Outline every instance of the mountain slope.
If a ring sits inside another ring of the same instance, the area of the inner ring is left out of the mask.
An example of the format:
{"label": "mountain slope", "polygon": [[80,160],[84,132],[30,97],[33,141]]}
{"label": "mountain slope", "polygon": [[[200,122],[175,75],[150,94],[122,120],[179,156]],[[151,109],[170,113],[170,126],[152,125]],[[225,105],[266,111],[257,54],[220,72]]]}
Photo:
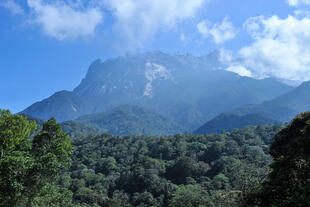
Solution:
{"label": "mountain slope", "polygon": [[102,132],[106,132],[110,134],[117,135],[127,135],[131,134],[144,135],[167,135],[174,134],[180,132],[184,132],[183,128],[169,119],[152,111],[138,106],[122,105],[122,106],[115,108],[112,110],[101,113],[83,116],[75,120],[79,122],[91,127],[98,129]]}
{"label": "mountain slope", "polygon": [[257,113],[271,119],[285,122],[289,121],[301,112],[310,110],[310,82],[304,82],[298,87],[293,90],[274,99],[263,103],[258,105],[253,105],[240,108],[235,111],[241,114]]}
{"label": "mountain slope", "polygon": [[20,113],[47,120],[51,118],[51,117],[55,117],[59,122],[74,119],[84,114],[90,113],[93,108],[92,106],[93,104],[85,98],[79,96],[72,92],[66,91],[61,91],[56,93],[50,97],[39,102],[35,103]]}
{"label": "mountain slope", "polygon": [[[283,122],[287,122],[300,113],[306,111],[310,111],[310,82],[304,82],[303,84],[289,92],[278,97],[272,100],[256,105],[248,105],[229,112],[223,113],[213,119],[209,121],[197,130],[199,132],[203,131],[212,132],[218,132],[222,129],[231,129],[231,125],[235,128],[241,128],[250,123],[264,124],[271,123],[275,121]],[[237,122],[234,117],[247,117],[248,120],[244,122],[242,121]],[[256,122],[257,118],[256,116],[260,116],[262,121]],[[216,127],[212,129],[211,125]],[[253,117],[252,116],[253,114],[257,115]]]}
{"label": "mountain slope", "polygon": [[276,122],[275,121],[258,114],[252,114],[240,115],[232,113],[223,113],[209,121],[195,131],[194,130],[194,134],[201,134],[216,133],[220,133],[224,130],[225,131],[231,131],[236,128],[240,129],[246,126],[255,126],[268,124]]}
{"label": "mountain slope", "polygon": [[129,55],[113,59],[109,59],[105,61],[97,60],[91,64],[86,76],[82,81],[80,85],[75,88],[73,92],[63,92],[57,93],[47,99],[37,103],[31,106],[22,112],[23,113],[44,119],[48,119],[52,116],[61,121],[72,120],[82,115],[97,113],[103,112],[125,104],[132,105],[137,105],[148,108],[160,114],[164,114],[182,126],[188,131],[191,131],[224,111],[228,111],[249,104],[258,104],[274,98],[291,90],[292,88],[273,79],[258,80],[246,77],[241,77],[235,73],[222,70],[225,66],[220,62],[220,53],[216,51],[205,56],[197,57],[190,55],[173,55],[156,51],[142,54]]}

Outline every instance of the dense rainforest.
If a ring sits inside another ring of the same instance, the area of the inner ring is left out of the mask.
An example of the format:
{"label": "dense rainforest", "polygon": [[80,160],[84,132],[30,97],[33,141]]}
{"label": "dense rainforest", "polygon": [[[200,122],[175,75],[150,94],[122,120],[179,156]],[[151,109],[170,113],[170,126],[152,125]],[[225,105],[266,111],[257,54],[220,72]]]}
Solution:
{"label": "dense rainforest", "polygon": [[57,123],[55,119],[44,122],[42,127],[38,128],[34,121],[28,121],[25,117],[12,114],[8,111],[0,111],[0,206],[9,207],[112,207],[193,207],[256,206],[309,206],[308,196],[310,187],[309,179],[310,167],[309,153],[310,145],[310,113],[298,115],[288,126],[278,124],[246,127],[242,129],[235,129],[231,132],[223,132],[219,134],[198,135],[188,134],[179,134],[168,136],[114,136],[107,134],[82,135],[83,130],[79,130],[79,125],[68,124],[66,129],[69,133],[70,129],[78,131],[78,137],[70,138]]}

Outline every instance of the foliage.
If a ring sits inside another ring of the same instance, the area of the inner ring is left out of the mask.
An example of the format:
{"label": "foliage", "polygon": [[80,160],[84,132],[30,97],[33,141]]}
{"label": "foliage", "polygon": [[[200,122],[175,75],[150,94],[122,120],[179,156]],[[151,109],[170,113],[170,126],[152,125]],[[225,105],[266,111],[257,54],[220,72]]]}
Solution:
{"label": "foliage", "polygon": [[64,132],[70,136],[72,138],[83,136],[85,136],[93,134],[99,134],[100,132],[100,130],[96,129],[97,128],[87,126],[81,123],[74,121],[68,121],[60,123],[63,132]]}
{"label": "foliage", "polygon": [[[70,189],[73,193],[75,203],[88,206],[103,206],[107,207],[122,206],[130,207],[137,206],[151,206],[162,207],[187,205],[196,207],[219,206],[238,206],[238,201],[243,193],[258,185],[265,177],[268,172],[268,165],[271,160],[269,154],[268,146],[276,132],[283,126],[279,125],[265,125],[267,126],[250,127],[240,130],[235,129],[231,133],[225,132],[221,134],[199,135],[185,134],[159,137],[147,136],[128,136],[120,137],[107,134],[95,135],[74,139],[72,142],[75,148],[72,158],[73,162],[71,169],[71,182]],[[224,200],[230,200],[229,204]]]}
{"label": "foliage", "polygon": [[[0,206],[9,207],[56,207],[60,206],[69,207],[204,207],[272,206],[309,206],[310,146],[310,112],[299,115],[285,128],[279,131],[284,126],[279,124],[259,126],[251,126],[217,134],[194,135],[190,134],[179,134],[161,137],[137,135],[120,137],[107,134],[92,134],[74,138],[71,143],[68,135],[63,132],[61,126],[57,124],[55,118],[43,123],[40,131],[36,132],[37,127],[33,121],[27,121],[24,117],[11,114],[7,111],[0,111]],[[68,122],[68,129],[83,134],[79,124]],[[269,168],[273,157],[274,161]]]}
{"label": "foliage", "polygon": [[255,192],[255,191],[248,195],[245,205],[264,206],[268,207],[279,206],[283,207],[294,206],[299,207],[310,206],[309,196],[310,194],[310,180],[309,182],[310,173],[310,112],[306,113],[303,113],[297,116],[287,127],[282,130],[275,136],[275,140],[272,144],[270,150],[271,155],[274,159],[271,168],[272,170],[267,181],[263,183],[262,187]]}
{"label": "foliage", "polygon": [[[78,137],[81,136],[85,136],[93,134],[98,134],[99,132],[99,130],[95,128],[87,126],[81,123],[74,121],[66,121],[66,122],[59,123],[61,127],[63,132],[64,132],[72,138]],[[25,114],[19,114],[21,115],[27,119],[29,121],[33,121],[37,124],[39,129],[41,130],[43,126],[44,122],[42,119],[36,118],[33,117]],[[35,135],[36,132],[32,133]]]}
{"label": "foliage", "polygon": [[33,206],[37,207],[54,206],[72,206],[72,198],[70,202],[70,196],[72,193],[65,188],[60,186],[58,182],[61,177],[61,170],[65,170],[70,164],[70,156],[72,147],[68,136],[64,134],[54,118],[43,124],[43,129],[33,138],[32,147],[30,141],[30,136],[33,134],[37,127],[34,121],[29,122],[25,117],[17,115],[13,115],[8,111],[0,111],[0,149],[1,153],[0,160],[0,206],[9,207],[24,207]]}
{"label": "foliage", "polygon": [[168,205],[170,207],[199,207],[206,206],[210,207],[214,206],[213,204],[210,200],[208,192],[204,190],[201,186],[197,185],[187,185],[183,186],[183,185],[179,187],[178,187],[176,191],[172,194],[172,197]]}

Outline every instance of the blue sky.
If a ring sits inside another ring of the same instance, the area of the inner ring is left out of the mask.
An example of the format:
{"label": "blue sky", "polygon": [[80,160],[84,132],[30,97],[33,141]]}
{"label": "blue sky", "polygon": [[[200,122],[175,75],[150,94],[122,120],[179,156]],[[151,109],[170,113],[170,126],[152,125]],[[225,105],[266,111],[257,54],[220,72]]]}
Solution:
{"label": "blue sky", "polygon": [[85,74],[91,62],[98,58],[104,59],[121,55],[130,52],[143,52],[153,50],[160,50],[171,53],[192,53],[196,55],[206,54],[215,49],[219,49],[225,62],[229,65],[228,70],[256,78],[273,77],[286,81],[295,81],[300,82],[310,80],[310,33],[309,0],[193,0],[91,0],[87,1],[73,0],[0,0],[0,108],[10,109],[14,112],[18,112],[35,102],[45,98],[60,90],[71,90],[78,85]]}

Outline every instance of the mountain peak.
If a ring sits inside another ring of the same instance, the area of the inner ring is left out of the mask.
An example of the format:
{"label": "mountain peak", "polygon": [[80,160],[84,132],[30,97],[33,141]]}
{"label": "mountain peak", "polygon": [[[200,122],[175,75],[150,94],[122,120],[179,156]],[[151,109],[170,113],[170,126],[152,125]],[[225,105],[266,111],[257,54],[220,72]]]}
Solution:
{"label": "mountain peak", "polygon": [[97,74],[99,70],[100,70],[102,65],[103,65],[103,61],[102,60],[98,58],[98,60],[97,58],[94,62],[93,61],[89,67],[89,68],[87,72],[86,79],[96,79]]}
{"label": "mountain peak", "polygon": [[286,85],[271,81],[267,82],[250,78],[237,78],[235,73],[219,69],[223,66],[218,57],[220,52],[215,50],[208,55],[199,57],[191,55],[188,56],[184,55],[170,54],[159,51],[153,51],[146,53],[129,55],[111,59],[103,60],[97,59],[90,66],[85,79],[75,88],[73,92],[61,92],[26,109],[27,114],[40,118],[47,119],[52,116],[62,121],[73,119],[83,115],[104,112],[124,104],[137,105],[148,108],[173,119],[190,131],[207,121],[215,117],[219,113],[248,104],[257,104],[273,98],[290,90]]}

